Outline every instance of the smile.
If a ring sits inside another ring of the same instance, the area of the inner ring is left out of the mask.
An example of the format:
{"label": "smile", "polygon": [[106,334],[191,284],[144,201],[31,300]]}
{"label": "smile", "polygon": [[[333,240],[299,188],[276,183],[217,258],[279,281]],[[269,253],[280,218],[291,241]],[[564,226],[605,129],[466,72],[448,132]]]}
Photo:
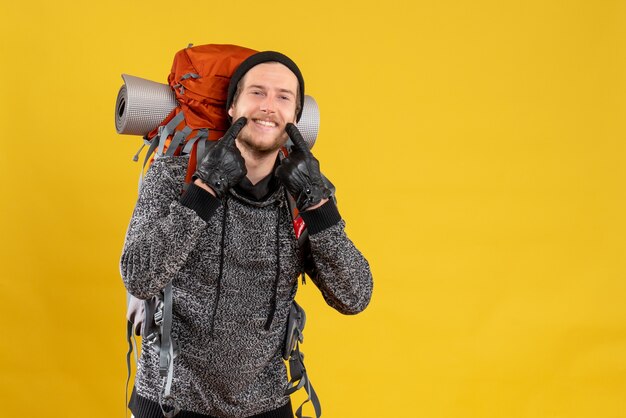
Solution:
{"label": "smile", "polygon": [[254,122],[255,123],[262,126],[267,127],[276,127],[277,125],[276,123],[271,121],[265,120],[255,119]]}

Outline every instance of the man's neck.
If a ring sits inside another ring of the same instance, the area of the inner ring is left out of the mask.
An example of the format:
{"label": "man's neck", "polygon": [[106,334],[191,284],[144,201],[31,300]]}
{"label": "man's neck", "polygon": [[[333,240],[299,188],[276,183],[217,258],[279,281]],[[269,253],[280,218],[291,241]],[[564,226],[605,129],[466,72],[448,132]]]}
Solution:
{"label": "man's neck", "polygon": [[245,161],[247,172],[246,176],[250,182],[254,185],[271,173],[275,166],[278,150],[268,153],[259,154],[253,151],[244,146],[239,146],[241,154]]}

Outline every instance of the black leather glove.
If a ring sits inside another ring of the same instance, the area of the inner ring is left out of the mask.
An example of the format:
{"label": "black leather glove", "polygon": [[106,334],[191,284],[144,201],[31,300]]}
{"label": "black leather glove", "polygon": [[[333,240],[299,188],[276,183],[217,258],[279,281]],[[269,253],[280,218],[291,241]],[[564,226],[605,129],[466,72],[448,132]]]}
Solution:
{"label": "black leather glove", "polygon": [[241,117],[234,123],[230,127],[225,134],[203,159],[194,175],[194,178],[199,178],[216,193],[217,197],[222,198],[230,188],[240,182],[247,173],[245,162],[239,150],[235,144],[235,140],[242,128],[246,125],[247,121],[246,117]]}
{"label": "black leather glove", "polygon": [[331,192],[324,184],[320,170],[318,161],[308,148],[300,132],[294,124],[290,123],[284,128],[294,144],[289,156],[284,159],[281,164],[276,170],[276,174],[296,201],[297,210],[303,211],[312,206],[318,204],[321,200],[330,196]]}

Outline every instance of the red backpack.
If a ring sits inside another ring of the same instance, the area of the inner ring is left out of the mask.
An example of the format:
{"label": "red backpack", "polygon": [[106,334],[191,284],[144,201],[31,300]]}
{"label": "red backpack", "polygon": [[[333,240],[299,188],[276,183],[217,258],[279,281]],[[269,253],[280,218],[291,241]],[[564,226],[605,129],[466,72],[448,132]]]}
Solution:
{"label": "red backpack", "polygon": [[247,58],[258,51],[234,45],[208,44],[210,45],[190,46],[176,53],[168,81],[175,94],[178,105],[159,125],[144,137],[145,141],[150,144],[144,163],[144,167],[154,156],[190,154],[190,158],[185,183],[189,183],[196,168],[198,154],[203,156],[206,144],[205,140],[217,140],[221,138],[230,125],[226,109],[227,91],[231,76],[237,67]]}

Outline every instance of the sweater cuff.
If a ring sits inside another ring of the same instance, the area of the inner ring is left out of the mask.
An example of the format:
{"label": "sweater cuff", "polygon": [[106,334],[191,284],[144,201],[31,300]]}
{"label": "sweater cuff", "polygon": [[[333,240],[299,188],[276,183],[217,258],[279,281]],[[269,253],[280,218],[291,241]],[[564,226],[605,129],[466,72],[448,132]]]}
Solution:
{"label": "sweater cuff", "polygon": [[194,210],[198,215],[201,218],[208,223],[213,214],[221,206],[221,201],[210,193],[202,188],[192,183],[185,192],[184,192],[179,201],[182,205]]}
{"label": "sweater cuff", "polygon": [[338,223],[341,221],[341,217],[334,202],[331,197],[328,201],[318,208],[308,211],[299,212],[306,225],[309,234],[316,234]]}

